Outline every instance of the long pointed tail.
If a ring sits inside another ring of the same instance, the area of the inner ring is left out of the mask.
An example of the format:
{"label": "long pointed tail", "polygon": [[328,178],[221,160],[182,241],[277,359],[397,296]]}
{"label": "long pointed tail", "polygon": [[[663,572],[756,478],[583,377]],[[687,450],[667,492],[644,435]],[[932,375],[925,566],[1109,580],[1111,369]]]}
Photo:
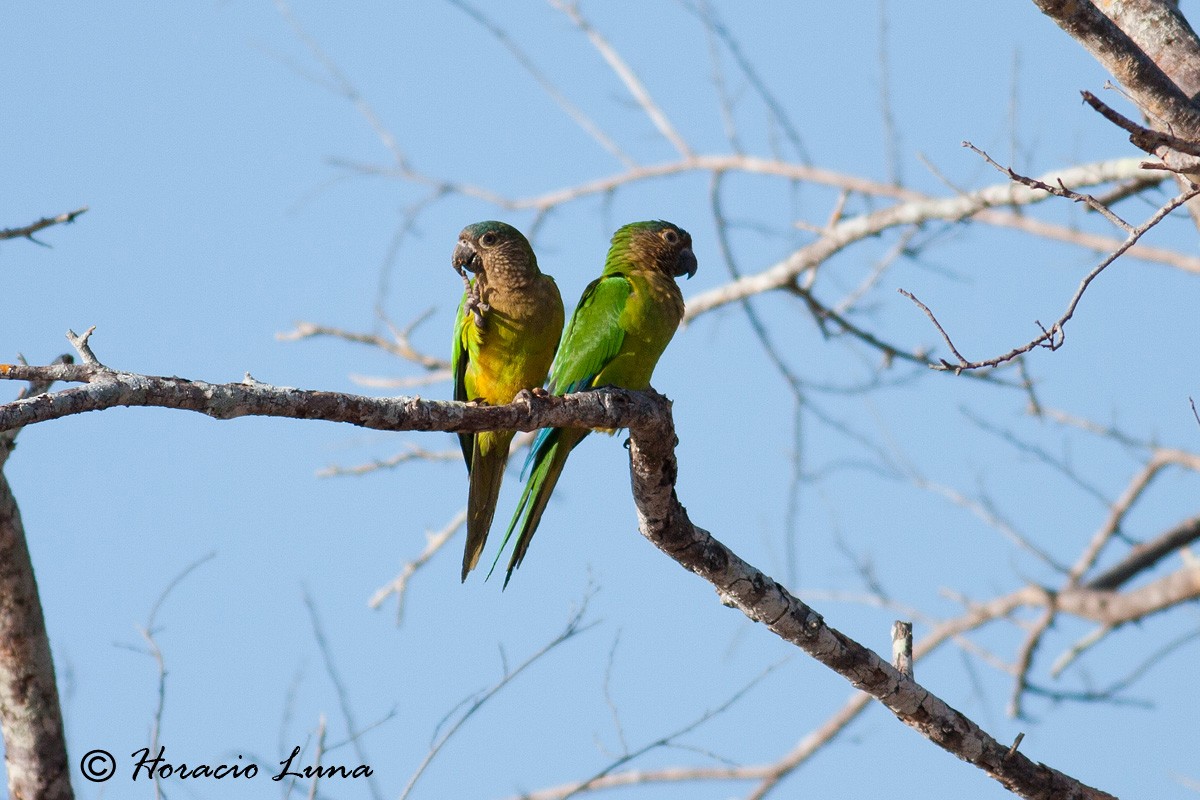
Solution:
{"label": "long pointed tail", "polygon": [[505,432],[484,432],[475,435],[472,454],[467,512],[467,537],[462,566],[462,581],[476,567],[485,544],[492,524],[505,468],[507,463],[509,444],[514,434]]}
{"label": "long pointed tail", "polygon": [[[515,546],[508,562],[504,583],[506,587],[515,569],[521,564],[547,504],[561,474],[569,453],[586,435],[589,431],[569,429],[552,429],[545,437],[539,436],[527,467],[532,466],[532,470],[500,548],[501,553],[520,522],[520,528]],[[493,572],[499,559],[499,553],[492,567]]]}

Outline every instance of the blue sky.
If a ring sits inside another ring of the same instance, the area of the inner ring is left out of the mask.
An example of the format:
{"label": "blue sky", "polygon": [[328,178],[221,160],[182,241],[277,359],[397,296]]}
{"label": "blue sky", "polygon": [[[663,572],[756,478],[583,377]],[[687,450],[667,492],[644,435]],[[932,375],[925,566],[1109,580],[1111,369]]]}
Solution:
{"label": "blue sky", "polygon": [[[466,502],[461,463],[413,463],[359,477],[317,478],[321,468],[386,458],[412,443],[434,450],[454,448],[451,435],[388,434],[323,423],[254,419],[225,422],[159,409],[118,409],[28,428],[6,468],[24,516],[60,676],[72,757],[103,747],[123,761],[111,784],[76,783],[78,797],[150,797],[153,787],[126,779],[127,755],[149,743],[159,678],[139,631],[172,579],[210,553],[164,600],[154,633],[167,667],[162,737],[171,761],[254,759],[266,770],[312,737],[323,713],[333,744],[350,728],[303,598],[311,598],[356,724],[375,780],[327,788],[330,797],[399,796],[449,713],[554,637],[586,597],[589,629],[546,655],[479,710],[415,785],[414,797],[503,797],[593,775],[620,754],[683,727],[783,661],[732,709],[632,766],[771,762],[837,709],[852,692],[846,683],[716,602],[712,591],[638,537],[621,440],[593,435],[575,452],[527,559],[507,591],[477,575],[459,585],[457,539],[414,578],[401,626],[392,601],[373,611],[366,603]],[[459,194],[431,200],[429,187],[346,169],[345,164],[390,165],[390,153],[271,2],[203,4],[48,4],[10,17],[0,34],[6,112],[0,120],[0,227],[89,205],[75,225],[43,232],[50,249],[19,241],[0,243],[0,358],[42,363],[69,349],[63,332],[97,326],[93,348],[113,368],[223,382],[251,373],[266,383],[381,394],[353,376],[415,377],[420,369],[368,347],[330,340],[279,341],[300,320],[386,334],[375,309],[402,326],[433,309],[412,335],[418,349],[445,356],[460,284],[448,261],[459,228],[496,216],[528,230],[535,218]],[[792,399],[736,306],[682,328],[660,363],[653,385],[676,400],[681,498],[694,519],[759,567],[784,579],[789,545],[800,554],[797,583],[834,626],[883,651],[895,612],[832,599],[865,591],[848,551],[869,559],[894,599],[940,617],[958,612],[946,589],[980,600],[1052,576],[960,507],[880,473],[877,455],[817,417],[818,412],[877,442],[897,463],[988,501],[1058,558],[1072,559],[1104,517],[1104,507],[1059,474],[969,421],[972,414],[1055,452],[1111,497],[1137,467],[1126,449],[1027,418],[1021,393],[925,373],[867,395],[812,391],[801,431],[806,472],[793,528],[787,517],[794,436]],[[886,82],[899,139],[888,140],[882,115],[879,4],[714,4],[796,126],[813,164],[934,193],[998,183],[1000,176],[959,145],[966,138],[1027,173],[1132,154],[1123,137],[1078,101],[1080,88],[1099,92],[1108,76],[1030,3],[967,9],[956,3],[888,4]],[[293,14],[369,104],[417,170],[520,198],[620,172],[622,165],[576,126],[485,30],[448,2],[294,4]],[[1173,445],[1195,446],[1194,277],[1128,259],[1103,276],[1085,298],[1062,350],[1029,360],[1043,402]],[[1025,730],[1025,752],[1114,794],[1181,795],[1180,775],[1194,778],[1196,695],[1184,682],[1189,649],[1174,653],[1133,690],[1156,708],[1030,702],[1031,721],[1004,717],[1010,677],[949,647],[918,667],[918,679],[1004,741]],[[909,347],[941,347],[926,319],[894,290],[908,288],[933,308],[969,357],[991,356],[1033,336],[1033,320],[1057,317],[1094,254],[975,226],[948,231],[885,274],[857,320]],[[668,218],[691,231],[701,268],[685,297],[725,283],[703,173],[649,181],[563,205],[540,223],[534,245],[569,307],[599,270],[611,230],[631,219]],[[787,782],[778,796],[873,797],[885,782],[894,793],[1003,798],[1005,791],[874,708]],[[703,27],[679,3],[650,2],[635,20],[612,4],[584,5],[698,153],[729,153]],[[499,21],[557,86],[641,163],[670,161],[675,154],[565,15],[542,3],[518,3]],[[733,174],[726,200],[741,269],[761,270],[809,239],[793,221],[825,222],[837,192]],[[795,372],[812,383],[853,384],[873,374],[878,355],[841,339],[826,339],[796,300],[770,295],[754,301]],[[1070,681],[1107,685],[1164,642],[1197,626],[1194,608],[1114,636]],[[745,77],[721,50],[742,148],[754,155],[795,157]],[[1194,512],[1195,478],[1168,473],[1129,521],[1130,536],[1147,537]],[[858,285],[897,238],[852,247],[823,268],[820,287],[829,302]],[[172,796],[259,797],[281,788],[260,778],[240,787],[210,781],[171,787]],[[742,796],[744,783],[633,789],[638,796]],[[1149,239],[1195,254],[1195,228],[1171,219]],[[1000,624],[973,638],[1009,660],[1021,637]],[[1037,215],[1107,232],[1064,201]],[[1047,649],[1046,662],[1089,628],[1064,620]],[[520,484],[510,474],[496,518],[510,513]],[[428,203],[394,250],[399,225],[417,203]],[[447,383],[407,391],[449,398]],[[330,757],[357,764],[358,754],[342,745]]]}

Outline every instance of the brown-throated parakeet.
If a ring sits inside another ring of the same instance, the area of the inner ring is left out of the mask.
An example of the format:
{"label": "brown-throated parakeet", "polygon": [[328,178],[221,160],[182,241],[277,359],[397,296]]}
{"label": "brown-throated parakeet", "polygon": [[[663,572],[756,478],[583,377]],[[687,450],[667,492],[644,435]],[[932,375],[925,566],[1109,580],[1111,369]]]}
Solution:
{"label": "brown-throated parakeet", "polygon": [[[647,389],[656,363],[678,327],[684,312],[683,297],[675,279],[686,274],[690,278],[698,268],[689,233],[665,221],[644,221],[622,226],[613,236],[602,274],[586,288],[569,322],[551,370],[550,392],[559,395],[607,386],[638,390]],[[519,534],[507,567],[505,585],[523,559],[570,451],[589,433],[589,429],[543,429],[535,439],[524,469],[532,470],[500,550],[516,530]]]}
{"label": "brown-throated parakeet", "polygon": [[[563,328],[564,310],[554,279],[540,272],[534,252],[524,235],[511,226],[499,221],[486,221],[467,226],[460,234],[451,262],[467,284],[455,323],[452,362],[455,401],[481,401],[491,405],[508,404],[519,391],[543,386]],[[492,522],[513,432],[500,431],[458,435],[469,474],[467,538],[462,567],[462,580],[477,563]]]}

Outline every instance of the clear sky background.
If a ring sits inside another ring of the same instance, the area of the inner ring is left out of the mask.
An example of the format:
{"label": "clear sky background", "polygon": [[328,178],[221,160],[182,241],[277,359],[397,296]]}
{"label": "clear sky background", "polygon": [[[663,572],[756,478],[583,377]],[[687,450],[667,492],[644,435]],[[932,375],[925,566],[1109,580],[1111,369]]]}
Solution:
{"label": "clear sky background", "polygon": [[[386,458],[411,446],[451,451],[452,435],[382,433],[323,423],[248,418],[224,422],[161,409],[120,409],[38,425],[23,432],[7,469],[24,517],[55,655],[73,760],[95,747],[112,751],[122,768],[109,785],[76,780],[80,798],[154,796],[149,782],[129,783],[129,754],[148,744],[159,698],[158,668],[139,631],[174,578],[203,558],[158,607],[154,634],[167,668],[161,736],[171,762],[257,761],[266,775],[296,744],[311,752],[319,717],[328,717],[328,762],[354,764],[348,706],[374,780],[323,786],[325,797],[398,797],[451,714],[557,635],[586,598],[585,632],[554,649],[480,709],[427,768],[412,796],[501,798],[591,776],[621,755],[683,728],[777,666],[729,710],[629,766],[759,763],[776,760],[852,695],[846,682],[717,602],[712,591],[638,536],[622,440],[593,435],[574,454],[524,565],[506,591],[477,573],[459,585],[460,538],[415,575],[399,626],[393,598],[374,611],[367,603],[466,502],[466,474],[458,461],[416,462],[358,477],[318,478],[319,469]],[[376,308],[401,327],[433,309],[412,336],[417,348],[445,357],[461,284],[448,262],[461,226],[500,217],[530,232],[534,215],[344,166],[393,164],[380,138],[270,1],[186,4],[45,3],[9,12],[0,33],[4,110],[0,117],[0,228],[89,205],[75,225],[0,245],[0,359],[44,363],[69,349],[63,332],[96,326],[93,349],[112,368],[225,382],[252,376],[282,386],[449,398],[448,382],[405,390],[362,386],[354,377],[413,378],[422,370],[371,348],[333,340],[279,341],[300,320],[386,335]],[[946,590],[981,600],[1054,575],[966,511],[881,471],[881,456],[819,417],[845,425],[929,480],[987,500],[1010,522],[1060,559],[1072,559],[1105,516],[1105,506],[1064,476],[971,421],[974,416],[1039,443],[1111,497],[1137,467],[1126,449],[1026,418],[1022,393],[895,367],[896,384],[865,395],[812,389],[800,432],[806,480],[788,517],[795,436],[793,398],[735,305],[682,328],[660,363],[653,384],[676,401],[681,497],[695,522],[814,603],[835,627],[884,652],[895,611],[844,601],[867,591],[855,560],[868,560],[892,599],[939,618],[961,609]],[[879,3],[715,3],[716,9],[799,130],[804,154],[795,152],[725,48],[718,47],[743,149],[942,194],[1002,179],[959,143],[966,138],[1027,173],[1134,153],[1122,135],[1079,102],[1079,89],[1101,90],[1108,76],[1031,4],[889,3],[883,31]],[[417,170],[518,198],[621,172],[621,163],[576,126],[487,31],[449,2],[294,3],[295,18],[341,69]],[[1129,259],[1106,273],[1085,298],[1062,350],[1029,359],[1043,402],[1169,444],[1195,448],[1199,436],[1186,397],[1200,394],[1196,278]],[[917,679],[1006,742],[1023,730],[1028,755],[1118,795],[1183,796],[1200,776],[1193,646],[1171,653],[1128,693],[1153,707],[1030,701],[1028,721],[1004,716],[1012,678],[951,646],[918,666]],[[925,247],[884,274],[857,320],[907,347],[942,347],[925,317],[894,290],[908,288],[933,308],[969,357],[994,355],[1033,336],[1033,319],[1055,319],[1096,255],[989,229],[933,227],[920,238]],[[668,218],[692,232],[700,268],[685,297],[725,284],[704,174],[693,172],[571,202],[541,221],[534,245],[569,307],[600,269],[611,230],[633,219]],[[686,5],[658,0],[639,5],[588,2],[583,11],[622,53],[697,153],[730,153],[704,27]],[[939,751],[876,706],[784,785],[777,797],[1009,796],[982,773]],[[499,21],[539,67],[639,163],[665,163],[676,156],[570,20],[543,2],[508,3]],[[812,237],[792,222],[824,223],[837,192],[737,174],[728,178],[727,210],[742,271],[765,269]],[[794,372],[817,386],[853,386],[872,376],[879,354],[821,333],[801,303],[775,295],[754,301]],[[1109,685],[1166,642],[1200,626],[1194,607],[1115,635],[1061,682],[1064,689]],[[1168,473],[1129,523],[1131,537],[1147,537],[1195,512],[1196,478]],[[829,303],[859,284],[898,238],[855,246],[823,268],[821,290]],[[262,777],[240,786],[205,780],[166,786],[171,797],[265,797],[286,790]],[[748,784],[690,784],[629,791],[637,797],[741,797]],[[1195,254],[1196,229],[1181,217],[1151,234],[1149,242]],[[1062,200],[1029,213],[1106,232],[1106,226]],[[997,624],[972,639],[1010,661],[1021,634]],[[1064,620],[1047,644],[1038,673],[1089,626]],[[520,486],[510,473],[496,519],[508,520]],[[305,596],[317,613],[343,698],[322,652]],[[880,96],[886,86],[896,135],[888,137]],[[1140,221],[1154,206],[1137,200],[1129,215]],[[427,203],[401,238],[398,230],[419,203]]]}

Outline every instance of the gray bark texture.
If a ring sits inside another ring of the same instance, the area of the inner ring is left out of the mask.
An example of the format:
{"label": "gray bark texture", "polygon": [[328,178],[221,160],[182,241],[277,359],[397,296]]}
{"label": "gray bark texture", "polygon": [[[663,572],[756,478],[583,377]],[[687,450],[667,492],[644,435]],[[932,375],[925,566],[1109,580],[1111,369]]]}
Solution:
{"label": "gray bark texture", "polygon": [[49,642],[33,569],[17,504],[2,470],[3,464],[12,445],[12,437],[0,435],[0,728],[3,732],[9,796],[12,800],[69,800],[72,796],[64,731]]}
{"label": "gray bark texture", "polygon": [[976,724],[923,687],[900,673],[885,659],[825,623],[821,615],[786,591],[780,584],[740,558],[707,531],[692,524],[674,489],[678,470],[674,449],[676,444],[670,401],[657,393],[606,389],[561,397],[522,395],[511,405],[491,407],[407,397],[377,398],[267,386],[250,378],[239,384],[216,384],[119,372],[94,364],[31,367],[0,364],[0,377],[13,379],[86,381],[85,385],[0,406],[0,431],[64,416],[118,406],[158,406],[196,411],[221,419],[257,415],[338,421],[379,429],[463,432],[493,429],[531,430],[540,427],[629,428],[632,490],[642,534],[675,561],[713,585],[721,602],[770,629],[884,704],[901,720],[932,742],[981,769],[1019,796],[1041,800],[1092,800],[1111,797],[996,741]]}

